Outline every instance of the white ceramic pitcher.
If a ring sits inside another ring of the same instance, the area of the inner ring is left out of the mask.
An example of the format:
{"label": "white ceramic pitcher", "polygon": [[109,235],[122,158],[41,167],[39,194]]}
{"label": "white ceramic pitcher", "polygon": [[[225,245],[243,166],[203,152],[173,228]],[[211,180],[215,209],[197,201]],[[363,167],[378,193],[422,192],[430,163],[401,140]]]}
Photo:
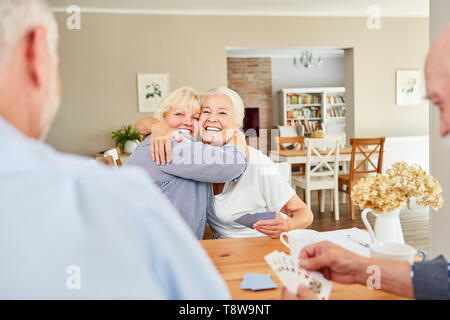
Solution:
{"label": "white ceramic pitcher", "polygon": [[[374,212],[369,208],[362,211],[362,219],[366,228],[369,232],[372,239],[372,243],[374,244],[378,242],[384,242],[404,243],[404,239],[399,216],[401,209],[396,209],[388,213],[384,213],[380,214]],[[376,216],[374,231],[367,219],[367,215],[369,212]]]}

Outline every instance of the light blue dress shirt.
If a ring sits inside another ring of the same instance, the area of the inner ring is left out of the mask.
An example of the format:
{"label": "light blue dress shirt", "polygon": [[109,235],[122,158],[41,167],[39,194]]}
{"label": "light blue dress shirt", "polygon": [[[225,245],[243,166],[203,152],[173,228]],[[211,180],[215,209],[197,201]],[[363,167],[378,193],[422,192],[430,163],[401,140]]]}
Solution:
{"label": "light blue dress shirt", "polygon": [[27,138],[0,117],[0,299],[226,299],[230,297],[227,287],[210,260],[172,205],[150,181],[145,172],[135,168],[114,171],[91,162],[87,158],[59,153],[43,143]]}

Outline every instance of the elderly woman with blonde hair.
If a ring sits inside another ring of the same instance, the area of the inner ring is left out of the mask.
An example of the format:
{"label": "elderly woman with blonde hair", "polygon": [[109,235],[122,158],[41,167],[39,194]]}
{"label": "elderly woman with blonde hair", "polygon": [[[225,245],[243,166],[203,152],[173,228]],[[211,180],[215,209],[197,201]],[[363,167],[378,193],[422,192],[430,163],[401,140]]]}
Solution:
{"label": "elderly woman with blonde hair", "polygon": [[[260,151],[248,146],[248,167],[238,180],[214,183],[208,187],[210,202],[208,206],[208,222],[215,238],[268,236],[274,238],[278,238],[282,232],[294,229],[306,228],[312,223],[313,217],[311,210],[297,195],[294,189],[280,175],[277,167],[269,158]],[[234,91],[225,87],[210,90],[203,98],[199,122],[199,132],[203,142],[212,145],[221,146],[226,143],[233,132],[242,128],[244,116],[244,105],[240,96]],[[248,227],[241,224],[236,221],[245,215],[263,212],[273,212],[278,213],[271,219],[261,220]],[[164,139],[170,139],[169,133]],[[166,157],[162,151],[161,158]]]}
{"label": "elderly woman with blonde hair", "polygon": [[[135,125],[138,130],[145,135],[151,132],[156,133],[162,128],[169,128],[177,131],[177,139],[165,141],[163,146],[178,151],[172,162],[166,163],[165,159],[156,161],[149,152],[150,140],[150,135],[138,146],[125,165],[130,166],[139,166],[145,169],[154,182],[171,201],[199,240],[202,239],[206,225],[206,213],[208,201],[208,193],[209,183],[224,182],[238,178],[246,170],[247,162],[244,150],[238,149],[237,144],[245,145],[245,136],[237,130],[223,146],[219,147],[198,142],[193,137],[195,136],[200,108],[200,97],[192,88],[182,87],[173,92],[161,102],[155,114],[156,118],[146,118],[138,121]],[[213,155],[216,161],[199,161],[194,158],[194,150],[200,154]],[[149,127],[150,131],[146,132],[143,128]]]}

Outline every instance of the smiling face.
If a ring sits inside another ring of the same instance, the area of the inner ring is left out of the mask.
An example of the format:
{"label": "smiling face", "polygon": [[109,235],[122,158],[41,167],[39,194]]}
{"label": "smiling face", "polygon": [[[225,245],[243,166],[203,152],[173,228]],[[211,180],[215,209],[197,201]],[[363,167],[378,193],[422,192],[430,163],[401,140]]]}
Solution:
{"label": "smiling face", "polygon": [[230,99],[227,95],[221,93],[218,93],[207,96],[204,100],[202,106],[202,111],[200,117],[200,132],[203,142],[206,143],[221,146],[227,143],[227,142],[234,134],[234,132],[240,127],[236,124],[235,115],[232,103]]}
{"label": "smiling face", "polygon": [[175,129],[179,129],[189,134],[194,137],[196,136],[196,131],[198,131],[198,125],[199,113],[192,109],[187,106],[179,104],[175,104],[170,107],[169,111],[165,113],[164,118],[166,122],[170,127]]}

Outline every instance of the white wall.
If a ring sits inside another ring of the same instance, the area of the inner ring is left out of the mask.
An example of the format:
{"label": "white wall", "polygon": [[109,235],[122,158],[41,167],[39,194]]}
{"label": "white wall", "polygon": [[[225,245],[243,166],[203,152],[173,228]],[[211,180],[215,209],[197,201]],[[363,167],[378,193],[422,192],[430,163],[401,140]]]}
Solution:
{"label": "white wall", "polygon": [[[444,196],[444,205],[437,213],[430,209],[430,227],[431,231],[430,238],[430,252],[433,257],[439,254],[443,254],[450,260],[450,165],[450,150],[439,135],[439,113],[436,107],[430,105],[430,154],[431,172],[438,180],[442,185]],[[446,0],[430,0],[430,43],[434,40],[439,33],[450,21],[450,1]]]}
{"label": "white wall", "polygon": [[354,105],[355,115],[352,123],[347,125],[357,137],[427,135],[429,123],[428,107],[426,103],[416,108],[395,108],[395,71],[399,69],[421,69],[429,43],[428,18],[395,18],[383,17],[381,30],[368,30],[365,17],[266,17],[244,16],[203,16],[83,13],[81,30],[70,30],[66,27],[67,13],[61,12],[56,14],[60,29],[60,49],[62,88],[62,102],[60,110],[47,137],[47,142],[60,151],[89,155],[112,147],[111,132],[148,114],[138,114],[136,73],[170,73],[170,89],[189,85],[203,92],[212,87],[227,85],[227,73],[226,48],[246,47],[275,48],[281,47],[338,48],[353,49],[353,63],[346,64],[353,72],[354,83],[352,99],[347,100]]}
{"label": "white wall", "polygon": [[283,88],[323,87],[340,87],[344,86],[344,57],[341,58],[324,58],[322,66],[318,68],[314,67],[310,69],[300,68],[293,65],[293,58],[272,58],[272,81],[273,103],[273,108],[274,124],[279,124],[280,104],[278,95],[278,91]]}

